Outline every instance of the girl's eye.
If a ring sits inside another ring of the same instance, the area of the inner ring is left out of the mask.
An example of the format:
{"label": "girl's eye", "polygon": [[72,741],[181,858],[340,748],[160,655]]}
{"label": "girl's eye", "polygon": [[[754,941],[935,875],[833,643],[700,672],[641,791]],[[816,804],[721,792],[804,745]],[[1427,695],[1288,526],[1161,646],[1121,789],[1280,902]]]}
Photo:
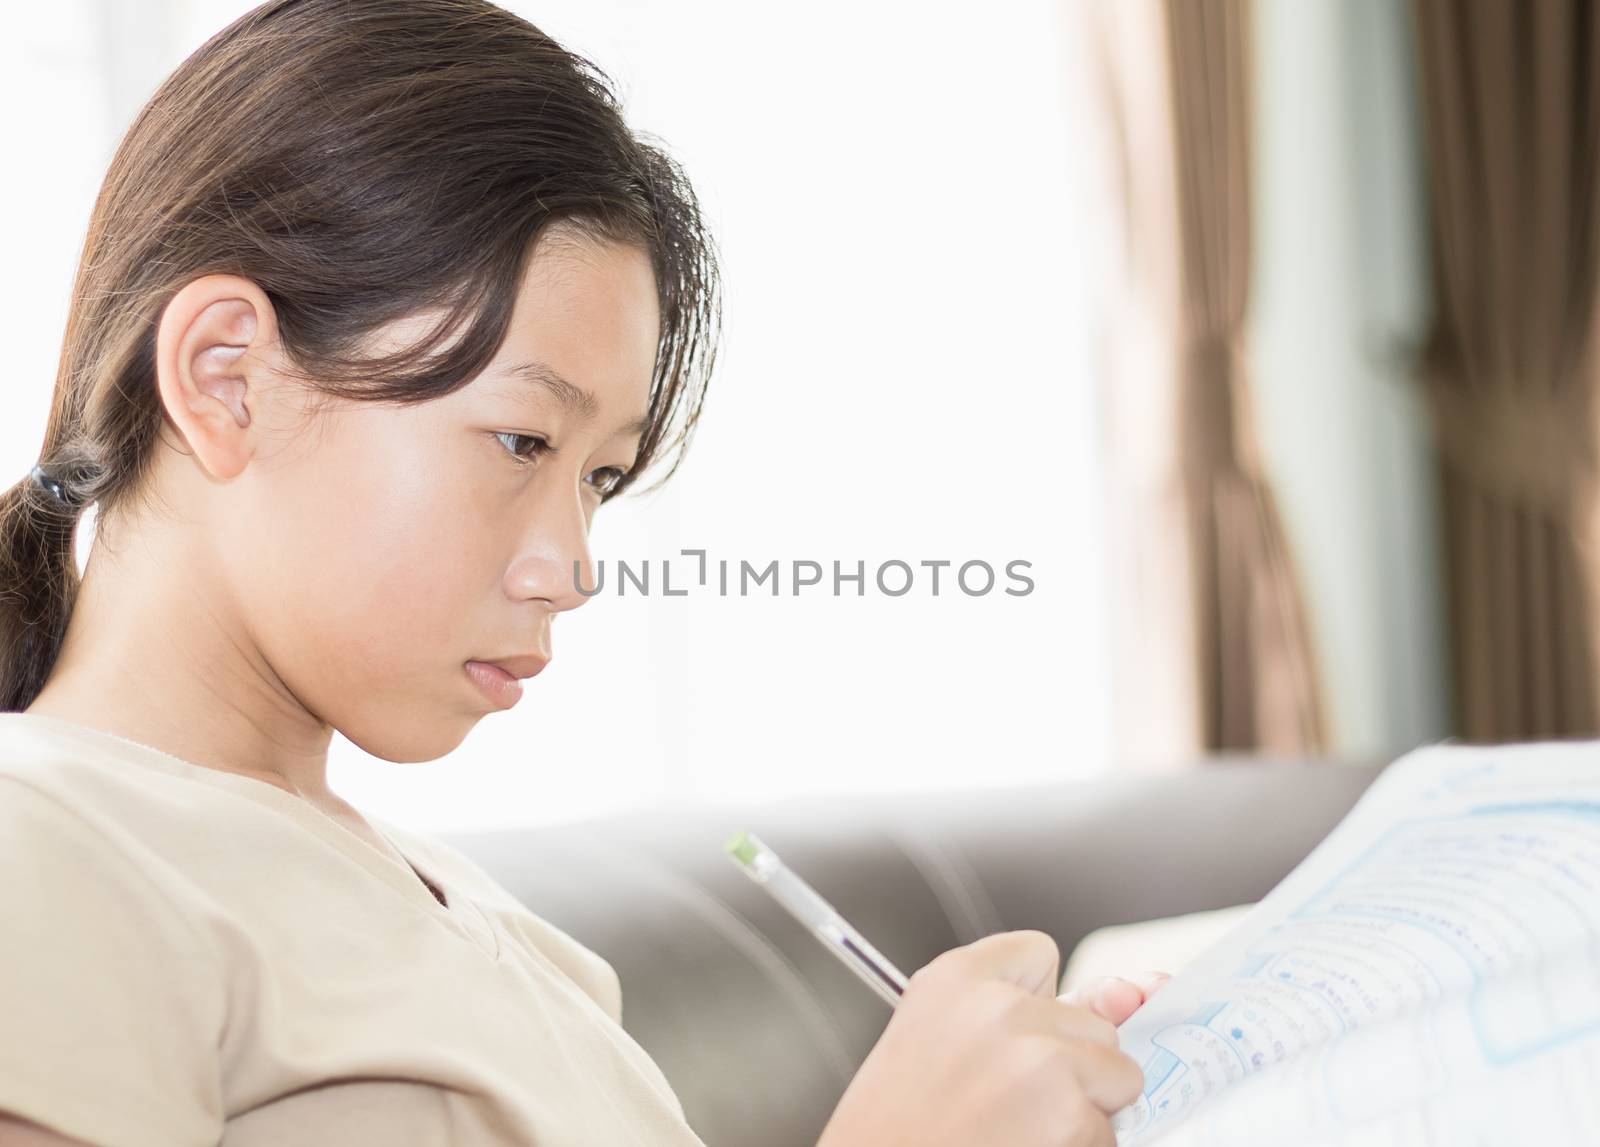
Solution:
{"label": "girl's eye", "polygon": [[588,480],[603,497],[609,494],[623,481],[627,474],[623,469],[614,466],[599,469],[590,474]]}
{"label": "girl's eye", "polygon": [[[547,440],[541,437],[513,432],[495,432],[495,436],[499,438],[520,465],[529,465],[552,450]],[[586,479],[602,497],[609,495],[627,478],[628,471],[620,467],[612,466],[595,470]]]}
{"label": "girl's eye", "polygon": [[[523,464],[531,463],[550,449],[547,440],[534,436],[510,432],[496,432],[496,437],[506,444],[507,450]],[[530,444],[519,449],[518,443]]]}

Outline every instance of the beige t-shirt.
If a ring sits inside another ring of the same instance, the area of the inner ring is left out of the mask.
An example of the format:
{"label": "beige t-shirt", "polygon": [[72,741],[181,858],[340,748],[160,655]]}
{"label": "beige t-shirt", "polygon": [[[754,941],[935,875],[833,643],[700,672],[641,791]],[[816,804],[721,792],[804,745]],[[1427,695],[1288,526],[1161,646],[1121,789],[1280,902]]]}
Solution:
{"label": "beige t-shirt", "polygon": [[443,906],[411,871],[307,802],[267,782],[197,765],[111,734],[57,718],[8,711],[0,722],[0,1109],[102,1147],[444,1147],[613,1147],[703,1147],[660,1069],[620,1025],[620,984],[609,962],[521,905],[467,856],[436,839],[367,818],[447,899]]}

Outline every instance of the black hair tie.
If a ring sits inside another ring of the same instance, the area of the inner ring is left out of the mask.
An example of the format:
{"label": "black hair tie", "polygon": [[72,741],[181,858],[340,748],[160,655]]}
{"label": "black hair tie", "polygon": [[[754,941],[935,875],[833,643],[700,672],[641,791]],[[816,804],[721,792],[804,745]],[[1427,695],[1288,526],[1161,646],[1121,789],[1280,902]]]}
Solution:
{"label": "black hair tie", "polygon": [[64,506],[70,509],[78,509],[83,503],[81,496],[75,496],[62,481],[46,470],[40,464],[35,464],[30,472],[31,479]]}

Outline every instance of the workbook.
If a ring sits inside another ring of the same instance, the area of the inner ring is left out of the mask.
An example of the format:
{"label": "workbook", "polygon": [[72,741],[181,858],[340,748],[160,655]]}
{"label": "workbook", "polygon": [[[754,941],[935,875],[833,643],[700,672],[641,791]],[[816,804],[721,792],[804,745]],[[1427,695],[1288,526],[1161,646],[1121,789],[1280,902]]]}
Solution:
{"label": "workbook", "polygon": [[1573,1147],[1600,1143],[1600,741],[1501,747],[1430,745],[1387,767],[1345,819],[1299,866],[1220,940],[1178,973],[1120,1029],[1120,1045],[1144,1068],[1144,1093],[1113,1119],[1119,1146],[1200,1147],[1459,1147]]}

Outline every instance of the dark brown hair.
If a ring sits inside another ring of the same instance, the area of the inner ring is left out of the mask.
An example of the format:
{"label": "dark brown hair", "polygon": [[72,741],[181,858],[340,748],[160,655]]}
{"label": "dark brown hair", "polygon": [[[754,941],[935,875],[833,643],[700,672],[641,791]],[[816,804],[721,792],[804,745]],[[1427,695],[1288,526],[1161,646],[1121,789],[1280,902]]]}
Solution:
{"label": "dark brown hair", "polygon": [[[660,306],[661,336],[639,463],[607,496],[616,496],[654,463],[669,461],[661,480],[674,473],[695,424],[716,351],[720,322],[718,265],[693,189],[673,159],[628,127],[604,73],[525,21],[483,0],[269,0],[207,41],[161,85],[127,131],[103,181],[81,254],[40,464],[61,480],[71,498],[98,503],[97,531],[105,531],[107,515],[143,495],[163,414],[155,379],[154,336],[165,305],[184,284],[208,273],[234,273],[257,283],[274,305],[282,348],[307,385],[332,396],[409,403],[441,397],[470,382],[490,362],[505,336],[526,261],[544,230],[557,221],[589,238],[637,244],[652,257]],[[80,581],[72,550],[77,511],[26,478],[0,496],[0,711],[24,709],[41,690],[60,649]],[[442,317],[424,338],[389,355],[364,355],[365,337],[392,320],[426,311]]]}

